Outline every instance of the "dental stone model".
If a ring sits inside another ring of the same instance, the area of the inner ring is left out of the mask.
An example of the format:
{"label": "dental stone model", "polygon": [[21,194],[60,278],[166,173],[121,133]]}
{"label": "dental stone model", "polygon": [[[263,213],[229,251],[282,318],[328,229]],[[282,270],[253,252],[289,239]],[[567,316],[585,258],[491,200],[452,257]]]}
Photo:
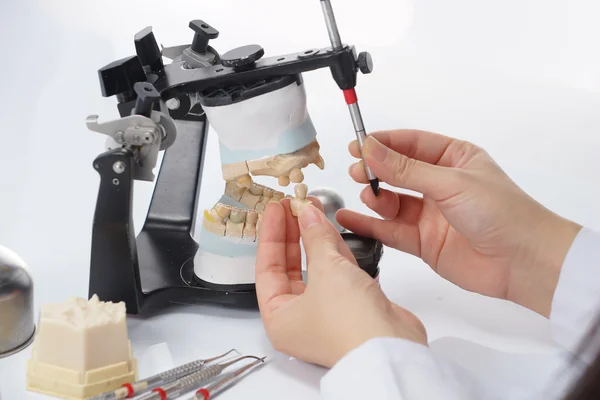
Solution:
{"label": "dental stone model", "polygon": [[39,319],[39,330],[33,345],[32,355],[27,367],[27,390],[67,399],[86,399],[106,391],[113,390],[125,383],[137,381],[137,362],[133,357],[127,330],[125,307],[124,303],[114,303],[102,302],[94,295],[89,301],[79,298],[73,298],[63,303],[43,305]]}
{"label": "dental stone model", "polygon": [[201,93],[200,102],[219,139],[222,173],[225,184],[224,194],[210,211],[205,209],[202,228],[198,238],[199,248],[194,261],[196,276],[205,284],[238,288],[254,284],[254,272],[256,251],[263,211],[268,203],[282,201],[284,193],[253,182],[252,176],[268,176],[276,178],[279,185],[285,187],[292,183],[301,184],[295,191],[297,199],[292,199],[295,217],[299,206],[307,202],[306,198],[307,186],[303,184],[304,176],[302,169],[312,164],[323,170],[325,166],[316,137],[316,131],[307,110],[306,94],[301,75],[265,80],[251,87],[236,85],[229,88]]}

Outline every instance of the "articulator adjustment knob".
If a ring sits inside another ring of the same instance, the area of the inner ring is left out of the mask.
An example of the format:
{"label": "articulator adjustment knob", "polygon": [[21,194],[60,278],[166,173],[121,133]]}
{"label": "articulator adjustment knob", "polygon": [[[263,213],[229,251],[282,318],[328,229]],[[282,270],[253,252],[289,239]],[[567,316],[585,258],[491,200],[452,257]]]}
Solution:
{"label": "articulator adjustment knob", "polygon": [[145,72],[139,59],[137,56],[130,56],[109,64],[98,71],[102,94],[105,97],[117,95],[119,102],[129,101],[135,98],[133,87],[136,82],[145,82],[147,79]]}
{"label": "articulator adjustment knob", "polygon": [[164,68],[161,51],[159,48],[158,44],[152,31],[152,27],[146,27],[135,35],[134,41],[137,55],[142,65],[149,67],[151,71],[156,73],[160,71]]}
{"label": "articulator adjustment knob", "polygon": [[189,23],[189,26],[195,33],[191,48],[194,52],[202,54],[206,53],[208,46],[209,40],[215,39],[219,36],[219,32],[214,28],[209,25],[205,22],[201,20],[194,20]]}
{"label": "articulator adjustment knob", "polygon": [[237,69],[242,69],[251,68],[264,54],[264,49],[259,45],[248,45],[233,49],[221,56],[221,64],[226,67],[231,67]]}
{"label": "articulator adjustment knob", "polygon": [[357,59],[358,66],[360,70],[363,74],[368,74],[372,72],[373,70],[373,61],[371,56],[370,53],[366,52],[361,52],[358,56],[358,61]]}

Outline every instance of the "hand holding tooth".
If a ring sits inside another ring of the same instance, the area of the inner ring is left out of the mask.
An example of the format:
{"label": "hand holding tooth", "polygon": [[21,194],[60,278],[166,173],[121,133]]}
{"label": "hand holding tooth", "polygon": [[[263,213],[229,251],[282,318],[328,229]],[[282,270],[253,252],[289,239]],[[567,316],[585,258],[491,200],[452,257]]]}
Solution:
{"label": "hand holding tooth", "polygon": [[291,199],[291,210],[293,215],[297,217],[303,208],[307,205],[312,203],[307,199],[308,188],[306,184],[296,184],[294,191],[296,197]]}

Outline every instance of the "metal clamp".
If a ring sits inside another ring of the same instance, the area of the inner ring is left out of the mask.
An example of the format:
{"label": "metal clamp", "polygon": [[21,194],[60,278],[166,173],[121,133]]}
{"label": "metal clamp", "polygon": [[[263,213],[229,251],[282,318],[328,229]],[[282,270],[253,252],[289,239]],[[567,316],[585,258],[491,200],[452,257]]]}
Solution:
{"label": "metal clamp", "polygon": [[150,118],[136,114],[103,123],[98,123],[98,115],[91,115],[87,117],[86,124],[89,130],[108,136],[107,143],[107,149],[126,147],[136,151],[136,164],[134,172],[134,180],[153,181],[155,177],[153,170],[157,165],[159,151],[165,150],[173,144],[176,138],[177,130],[175,123],[172,118],[161,112],[152,111]]}

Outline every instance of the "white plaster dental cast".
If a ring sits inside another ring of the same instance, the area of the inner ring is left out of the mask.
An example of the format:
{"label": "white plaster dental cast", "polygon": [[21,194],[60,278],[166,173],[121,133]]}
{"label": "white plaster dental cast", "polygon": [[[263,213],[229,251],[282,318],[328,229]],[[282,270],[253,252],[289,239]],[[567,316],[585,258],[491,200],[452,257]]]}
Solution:
{"label": "white plaster dental cast", "polygon": [[113,390],[126,383],[137,381],[137,363],[133,355],[127,331],[125,303],[101,302],[95,294],[89,301],[79,298],[73,298],[61,303],[44,305],[41,310],[39,320],[39,330],[33,345],[32,354],[27,366],[27,389],[54,397],[77,400],[89,398],[109,390]]}
{"label": "white plaster dental cast", "polygon": [[194,273],[199,283],[226,290],[246,289],[254,283],[254,269],[257,245],[263,213],[269,203],[278,202],[287,197],[299,208],[306,202],[306,185],[296,187],[296,198],[253,182],[252,176],[267,176],[275,178],[279,186],[286,187],[292,183],[301,185],[305,178],[302,169],[313,164],[322,170],[325,166],[317,139],[317,134],[307,110],[306,92],[301,75],[272,78],[247,85],[241,84],[222,89],[208,90],[199,94],[199,100],[212,127],[218,136],[223,178],[225,182],[224,194],[216,202],[212,209],[203,211],[204,219],[199,234],[194,238],[200,246],[194,259]]}

